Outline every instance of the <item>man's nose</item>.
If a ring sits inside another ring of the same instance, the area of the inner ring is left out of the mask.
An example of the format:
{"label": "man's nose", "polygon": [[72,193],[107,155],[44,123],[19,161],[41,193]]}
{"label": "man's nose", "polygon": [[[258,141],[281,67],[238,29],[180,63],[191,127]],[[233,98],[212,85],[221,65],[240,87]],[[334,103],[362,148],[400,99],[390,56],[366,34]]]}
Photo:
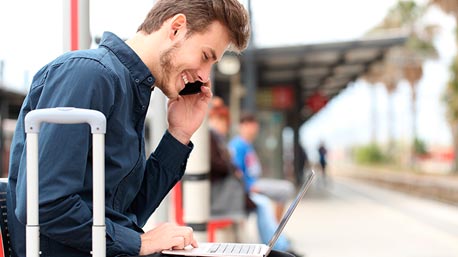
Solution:
{"label": "man's nose", "polygon": [[211,70],[211,65],[209,65],[199,70],[198,74],[198,79],[204,83],[208,82],[210,78]]}

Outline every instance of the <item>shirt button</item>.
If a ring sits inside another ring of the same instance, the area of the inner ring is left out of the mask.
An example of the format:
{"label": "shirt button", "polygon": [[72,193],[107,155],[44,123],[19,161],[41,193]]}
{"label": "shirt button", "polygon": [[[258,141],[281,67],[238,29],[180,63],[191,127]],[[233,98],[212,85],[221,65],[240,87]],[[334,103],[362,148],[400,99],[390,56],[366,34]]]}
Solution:
{"label": "shirt button", "polygon": [[141,81],[139,79],[135,79],[135,82],[138,83]]}
{"label": "shirt button", "polygon": [[148,79],[148,82],[152,82],[153,80],[153,78],[152,77],[148,77],[147,81]]}
{"label": "shirt button", "polygon": [[143,106],[141,107],[143,111],[146,110],[146,106],[145,105],[141,105]]}

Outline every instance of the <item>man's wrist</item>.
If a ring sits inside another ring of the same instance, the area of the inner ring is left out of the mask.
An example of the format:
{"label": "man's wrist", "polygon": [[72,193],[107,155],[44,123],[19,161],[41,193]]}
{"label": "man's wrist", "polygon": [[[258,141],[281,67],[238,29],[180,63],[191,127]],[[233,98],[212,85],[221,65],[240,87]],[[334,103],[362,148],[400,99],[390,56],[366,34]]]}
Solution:
{"label": "man's wrist", "polygon": [[169,128],[169,132],[176,140],[185,145],[188,145],[190,141],[191,136],[187,135],[188,134],[181,132],[183,131],[176,130]]}
{"label": "man's wrist", "polygon": [[140,240],[141,242],[140,247],[139,256],[146,255],[147,253],[144,246],[145,246],[144,240],[143,236],[145,235],[143,234],[141,235],[140,236]]}
{"label": "man's wrist", "polygon": [[153,249],[155,248],[148,249],[148,245],[151,241],[146,234],[142,234],[140,235],[141,243],[139,254],[141,256],[145,256],[154,253],[162,251],[159,249]]}

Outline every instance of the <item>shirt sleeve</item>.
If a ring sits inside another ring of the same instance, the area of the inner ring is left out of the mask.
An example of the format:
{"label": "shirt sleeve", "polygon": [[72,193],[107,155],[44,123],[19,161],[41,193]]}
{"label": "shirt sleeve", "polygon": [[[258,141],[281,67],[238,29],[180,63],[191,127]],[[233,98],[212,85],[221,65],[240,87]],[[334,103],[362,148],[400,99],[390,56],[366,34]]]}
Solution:
{"label": "shirt sleeve", "polygon": [[[92,238],[87,236],[92,233],[92,188],[83,188],[88,181],[92,181],[92,172],[86,172],[92,170],[92,140],[89,126],[85,124],[70,125],[52,124],[43,124],[40,131],[39,140],[39,150],[40,162],[39,166],[40,178],[39,185],[40,191],[39,198],[40,232],[54,240],[82,251],[89,252],[92,247]],[[27,104],[29,110],[45,108],[68,106],[98,110],[108,116],[114,101],[114,92],[109,87],[117,83],[116,77],[99,62],[86,58],[74,58],[61,63],[50,66],[40,80],[36,81],[32,86]],[[122,254],[137,255],[140,248],[140,233],[121,226],[106,218],[106,228],[107,252],[111,256]],[[16,215],[20,221],[25,223],[26,213],[26,199],[25,190],[19,190],[17,196],[17,204]],[[25,179],[25,165],[22,165],[17,187],[26,188]],[[23,154],[21,163],[25,163],[25,155]]]}
{"label": "shirt sleeve", "polygon": [[[187,163],[187,160],[193,148],[192,141],[188,145],[184,145],[176,139],[167,131],[166,131],[154,153],[152,153],[147,161],[146,168],[146,175],[140,191],[137,195],[132,205],[132,211],[136,213],[139,225],[143,226],[162,200],[179,180],[181,179],[185,171]],[[145,205],[144,202],[154,203],[150,205]]]}

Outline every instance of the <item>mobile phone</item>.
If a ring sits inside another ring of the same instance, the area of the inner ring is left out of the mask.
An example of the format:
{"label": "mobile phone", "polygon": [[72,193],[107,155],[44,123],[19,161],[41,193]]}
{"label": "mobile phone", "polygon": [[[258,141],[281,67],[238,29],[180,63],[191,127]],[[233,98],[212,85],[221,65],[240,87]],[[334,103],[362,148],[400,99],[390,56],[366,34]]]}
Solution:
{"label": "mobile phone", "polygon": [[180,91],[179,94],[181,95],[185,95],[196,94],[201,92],[201,87],[203,84],[204,83],[200,81],[196,81],[194,82],[186,83],[185,86],[185,88]]}

